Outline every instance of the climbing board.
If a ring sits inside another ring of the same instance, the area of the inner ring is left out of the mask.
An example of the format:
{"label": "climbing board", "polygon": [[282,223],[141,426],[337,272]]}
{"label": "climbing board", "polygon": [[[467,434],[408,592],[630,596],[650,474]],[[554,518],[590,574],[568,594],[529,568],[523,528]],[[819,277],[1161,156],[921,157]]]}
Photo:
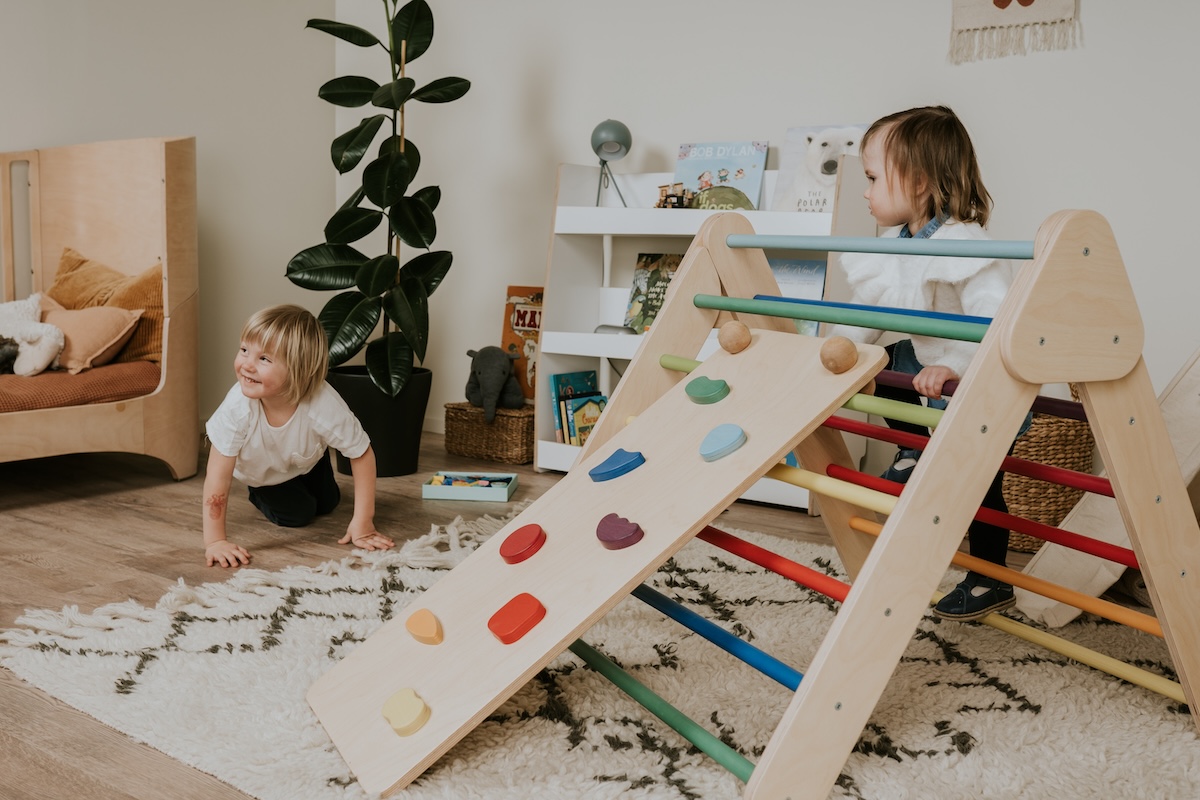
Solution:
{"label": "climbing board", "polygon": [[[409,783],[612,608],[862,387],[887,361],[882,348],[863,344],[855,366],[840,375],[829,372],[819,361],[820,339],[772,331],[754,331],[750,345],[737,355],[719,350],[573,468],[561,481],[310,687],[309,702],[362,785],[370,792],[386,793]],[[630,468],[627,456],[637,454],[645,461]]]}

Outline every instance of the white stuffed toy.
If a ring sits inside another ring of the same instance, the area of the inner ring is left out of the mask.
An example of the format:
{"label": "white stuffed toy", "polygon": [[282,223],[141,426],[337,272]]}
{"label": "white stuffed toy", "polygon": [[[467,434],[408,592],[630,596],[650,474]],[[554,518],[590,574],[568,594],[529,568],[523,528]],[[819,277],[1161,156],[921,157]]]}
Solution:
{"label": "white stuffed toy", "polygon": [[15,340],[18,344],[18,353],[13,366],[14,375],[31,376],[44,371],[57,359],[64,346],[64,335],[61,329],[49,324],[41,322],[40,293],[36,293],[25,299],[0,304],[0,335]]}

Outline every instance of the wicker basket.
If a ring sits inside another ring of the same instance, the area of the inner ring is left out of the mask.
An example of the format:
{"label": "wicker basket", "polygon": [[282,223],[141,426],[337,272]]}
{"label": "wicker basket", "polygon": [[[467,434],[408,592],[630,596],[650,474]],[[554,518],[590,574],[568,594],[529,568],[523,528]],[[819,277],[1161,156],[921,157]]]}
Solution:
{"label": "wicker basket", "polygon": [[[1088,422],[1036,413],[1029,430],[1015,442],[1014,457],[1091,474],[1093,462],[1094,437]],[[1003,493],[1010,512],[1015,515],[1056,527],[1081,498],[1083,491],[1036,479],[1006,473],[1003,479]],[[1008,549],[1030,553],[1036,552],[1044,544],[1042,540],[1017,532],[1010,532]],[[1078,398],[1072,386],[1072,396]]]}
{"label": "wicker basket", "polygon": [[467,402],[445,404],[445,445],[447,452],[456,455],[511,464],[525,464],[533,461],[535,436],[534,429],[534,406],[526,406],[520,409],[497,409],[494,421],[489,424],[484,419],[484,410]]}

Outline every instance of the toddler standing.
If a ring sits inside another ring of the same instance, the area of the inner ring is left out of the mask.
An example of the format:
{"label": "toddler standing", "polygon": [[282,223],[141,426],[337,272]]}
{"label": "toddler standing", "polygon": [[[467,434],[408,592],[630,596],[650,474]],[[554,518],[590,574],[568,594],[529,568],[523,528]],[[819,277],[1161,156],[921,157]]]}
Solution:
{"label": "toddler standing", "polygon": [[339,503],[341,497],[327,450],[332,446],[350,460],[354,486],[354,513],[339,544],[349,543],[367,550],[393,548],[393,541],[379,533],[374,526],[376,464],[368,436],[340,396],[324,381],[328,360],[326,335],[313,314],[296,305],[278,305],[258,311],[245,323],[234,365],[237,382],[205,426],[211,445],[204,484],[203,531],[207,565],[234,567],[250,563],[250,552],[226,539],[226,510],[233,477],[249,486],[249,500],[273,523],[290,528],[307,525],[318,515],[329,514]]}
{"label": "toddler standing", "polygon": [[[869,186],[864,195],[878,224],[901,238],[980,240],[989,238],[984,230],[990,214],[991,199],[982,181],[973,146],[965,127],[951,109],[941,106],[908,109],[883,118],[870,125],[861,142],[862,162]],[[1016,273],[1009,261],[995,259],[846,253],[840,258],[856,303],[992,318],[998,309]],[[878,385],[876,395],[918,404],[923,395],[931,408],[947,407],[941,392],[946,381],[960,379],[978,345],[919,335],[888,345],[889,369],[914,375],[911,390]],[[1012,586],[970,571],[965,579],[935,606],[934,614],[950,619],[973,620],[1015,604]],[[1006,563],[1009,530],[975,521],[968,528],[970,554],[1002,566]],[[901,448],[883,478],[906,483],[921,451]],[[1001,474],[997,474],[984,499],[983,506],[1006,513]],[[878,339],[882,331],[838,325],[830,332],[868,343]],[[930,433],[924,427],[888,419],[889,427],[924,435]]]}

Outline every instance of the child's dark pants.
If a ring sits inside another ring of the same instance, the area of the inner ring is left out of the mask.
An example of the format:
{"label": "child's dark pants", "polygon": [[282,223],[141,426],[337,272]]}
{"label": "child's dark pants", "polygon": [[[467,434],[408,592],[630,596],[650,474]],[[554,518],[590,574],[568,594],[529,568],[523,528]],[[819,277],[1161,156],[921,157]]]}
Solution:
{"label": "child's dark pants", "polygon": [[340,502],[341,494],[333,473],[330,456],[328,451],[309,472],[276,485],[249,488],[249,499],[272,523],[284,527],[302,527],[311,523],[316,516],[330,513]]}

